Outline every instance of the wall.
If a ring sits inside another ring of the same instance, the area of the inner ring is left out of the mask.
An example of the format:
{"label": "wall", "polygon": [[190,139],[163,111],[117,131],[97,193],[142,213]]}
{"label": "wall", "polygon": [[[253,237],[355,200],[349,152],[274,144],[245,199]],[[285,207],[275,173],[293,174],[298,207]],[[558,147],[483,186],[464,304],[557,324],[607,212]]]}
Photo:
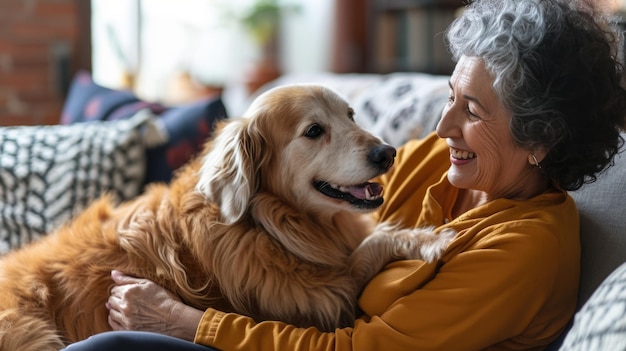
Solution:
{"label": "wall", "polygon": [[312,73],[330,71],[332,62],[331,54],[334,37],[335,7],[336,0],[299,0],[292,3],[298,3],[302,7],[301,13],[292,15],[284,19],[282,34],[283,46],[282,45],[283,68],[286,73]]}
{"label": "wall", "polygon": [[82,0],[0,0],[0,125],[25,125],[58,123],[68,80],[80,61],[89,65],[89,57],[80,57],[79,51],[80,23],[78,14],[83,6],[78,3]]}

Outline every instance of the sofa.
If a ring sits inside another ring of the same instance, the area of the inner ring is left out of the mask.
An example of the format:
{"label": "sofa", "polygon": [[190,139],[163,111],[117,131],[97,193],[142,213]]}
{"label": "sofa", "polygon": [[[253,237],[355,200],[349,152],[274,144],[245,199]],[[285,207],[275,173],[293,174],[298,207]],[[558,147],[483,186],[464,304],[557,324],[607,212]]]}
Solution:
{"label": "sofa", "polygon": [[[79,211],[92,198],[113,187],[120,201],[137,195],[148,184],[155,181],[169,181],[173,172],[201,148],[202,140],[210,135],[217,121],[241,114],[256,95],[274,86],[293,83],[315,83],[327,85],[346,97],[356,111],[356,122],[393,145],[398,147],[411,138],[421,138],[434,130],[448,95],[448,77],[419,73],[365,74],[337,74],[329,73],[285,75],[267,84],[252,96],[232,98],[228,87],[222,96],[200,101],[191,106],[169,107],[142,101],[130,92],[118,92],[96,85],[84,71],[75,78],[59,126],[42,127],[0,128],[0,221],[0,253],[20,246],[42,235]],[[622,153],[615,158],[615,164],[600,175],[597,181],[570,193],[579,207],[582,255],[578,311],[568,330],[547,349],[554,350],[626,350],[626,207],[623,201],[626,184],[626,155]],[[71,156],[55,162],[70,162],[70,166],[56,170],[56,174],[39,174],[33,177],[37,170],[32,164],[19,166],[19,149],[28,148],[27,157],[66,153],[70,146],[55,147],[59,140],[87,145],[73,151]],[[46,141],[54,147],[38,152],[32,145],[47,139],[39,135],[19,144],[17,134],[48,134],[54,128],[66,130],[66,135],[74,135],[78,139],[67,141],[61,137]],[[76,187],[89,190],[65,200],[66,209],[52,201],[76,191]],[[55,184],[69,170],[81,174],[58,188]],[[98,167],[94,167],[88,160],[99,149]],[[103,185],[103,178],[115,178],[119,181]],[[25,201],[33,193],[39,194],[40,200]],[[94,139],[105,135],[110,139],[96,144]],[[42,195],[52,191],[51,201]],[[7,149],[14,158],[3,157]],[[91,166],[81,170],[81,162]],[[44,211],[51,205],[56,211]],[[19,195],[11,195],[17,187]],[[47,128],[43,133],[36,128]]]}

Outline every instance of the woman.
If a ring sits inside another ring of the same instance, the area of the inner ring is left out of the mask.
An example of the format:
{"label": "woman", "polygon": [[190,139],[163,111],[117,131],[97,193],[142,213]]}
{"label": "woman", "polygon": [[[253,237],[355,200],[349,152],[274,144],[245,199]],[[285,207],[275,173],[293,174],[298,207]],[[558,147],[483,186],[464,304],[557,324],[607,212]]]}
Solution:
{"label": "woman", "polygon": [[[256,323],[248,317],[214,310],[198,311],[174,299],[168,292],[148,281],[112,273],[117,284],[109,298],[110,323],[115,330],[146,330],[176,336],[224,350],[485,350],[521,350],[542,348],[558,337],[575,311],[580,250],[577,210],[567,192],[595,179],[596,174],[607,167],[623,142],[618,133],[625,121],[626,93],[621,86],[622,71],[614,56],[612,37],[605,27],[594,20],[590,7],[577,8],[567,0],[482,0],[470,5],[446,32],[450,48],[458,63],[450,80],[450,96],[435,133],[423,140],[409,142],[399,151],[395,168],[383,178],[388,199],[377,215],[379,220],[397,221],[406,226],[434,226],[454,228],[459,233],[438,263],[427,264],[422,261],[401,261],[390,264],[366,286],[358,302],[364,313],[352,328],[338,329],[333,333],[298,328],[279,322]],[[113,340],[145,338],[157,342],[166,337],[153,334],[118,334],[113,332],[74,346],[76,350],[94,349]],[[174,339],[181,344],[180,350],[191,350],[200,346]]]}

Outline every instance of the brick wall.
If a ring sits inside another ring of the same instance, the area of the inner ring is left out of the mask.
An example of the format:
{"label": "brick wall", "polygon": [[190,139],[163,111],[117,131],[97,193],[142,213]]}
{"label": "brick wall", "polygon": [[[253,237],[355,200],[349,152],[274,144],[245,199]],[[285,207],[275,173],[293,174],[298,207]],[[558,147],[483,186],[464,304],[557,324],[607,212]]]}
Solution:
{"label": "brick wall", "polygon": [[89,0],[0,0],[0,126],[15,125],[56,124],[59,120],[68,83],[76,69],[81,68],[90,69],[90,55]]}

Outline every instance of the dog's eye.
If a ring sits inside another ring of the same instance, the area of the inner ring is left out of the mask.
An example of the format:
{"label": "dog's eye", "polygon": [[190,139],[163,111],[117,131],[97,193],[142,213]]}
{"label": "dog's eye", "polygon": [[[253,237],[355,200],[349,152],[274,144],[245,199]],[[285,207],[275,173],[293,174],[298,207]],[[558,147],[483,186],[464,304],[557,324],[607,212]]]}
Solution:
{"label": "dog's eye", "polygon": [[312,124],[314,125],[309,126],[305,132],[304,136],[313,139],[319,137],[324,131],[324,130],[321,126],[317,124]]}
{"label": "dog's eye", "polygon": [[353,109],[350,108],[348,111],[348,116],[350,120],[354,121],[354,117],[355,113]]}

